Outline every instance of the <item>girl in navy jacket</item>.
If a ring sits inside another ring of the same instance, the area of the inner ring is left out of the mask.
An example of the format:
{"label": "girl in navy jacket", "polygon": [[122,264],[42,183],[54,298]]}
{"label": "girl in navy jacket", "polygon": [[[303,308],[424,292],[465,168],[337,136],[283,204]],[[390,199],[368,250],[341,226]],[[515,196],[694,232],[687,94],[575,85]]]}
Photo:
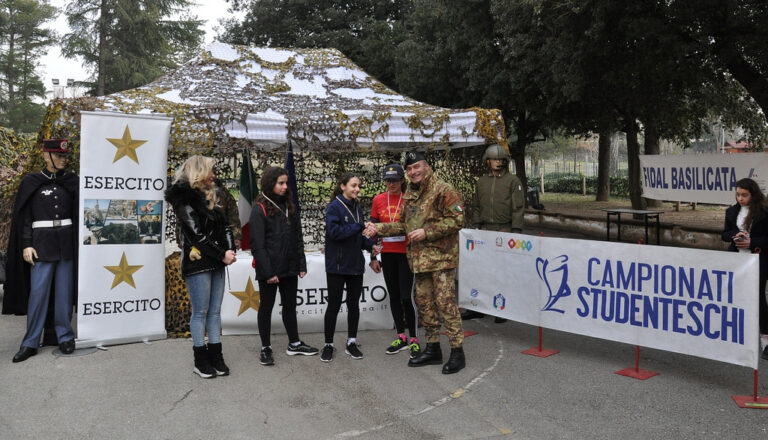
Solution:
{"label": "girl in navy jacket", "polygon": [[362,235],[365,219],[362,209],[357,201],[360,190],[360,179],[355,173],[345,172],[340,178],[334,190],[326,210],[325,258],[328,298],[328,305],[324,316],[325,346],[322,351],[321,360],[329,363],[333,357],[333,340],[338,314],[340,310],[345,286],[347,293],[346,297],[348,332],[348,337],[345,352],[354,359],[362,359],[362,355],[356,342],[356,336],[359,319],[359,301],[362,290],[365,261],[362,250],[373,251],[373,242]]}

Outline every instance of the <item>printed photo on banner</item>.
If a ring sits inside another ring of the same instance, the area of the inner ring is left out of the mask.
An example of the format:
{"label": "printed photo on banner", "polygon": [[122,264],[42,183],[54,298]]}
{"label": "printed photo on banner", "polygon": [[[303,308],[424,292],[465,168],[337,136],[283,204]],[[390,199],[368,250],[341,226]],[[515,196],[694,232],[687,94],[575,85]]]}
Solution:
{"label": "printed photo on banner", "polygon": [[159,244],[162,240],[162,214],[163,202],[159,200],[137,200],[85,199],[82,219],[85,227],[83,245],[130,244]]}

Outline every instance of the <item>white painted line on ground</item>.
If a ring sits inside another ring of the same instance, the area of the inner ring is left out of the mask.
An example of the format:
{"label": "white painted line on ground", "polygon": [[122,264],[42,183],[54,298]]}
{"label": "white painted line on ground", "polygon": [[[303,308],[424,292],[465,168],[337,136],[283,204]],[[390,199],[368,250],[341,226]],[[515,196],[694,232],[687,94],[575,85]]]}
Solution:
{"label": "white painted line on ground", "polygon": [[[409,418],[427,413],[465,395],[467,391],[481,382],[495,369],[504,357],[504,348],[501,340],[497,340],[497,355],[495,360],[490,366],[486,368],[477,376],[471,380],[463,387],[453,391],[449,395],[430,403],[423,409],[404,416],[405,418]],[[337,434],[334,438],[338,439],[353,438],[386,428],[395,424],[395,421],[375,426],[362,430],[353,430]]]}

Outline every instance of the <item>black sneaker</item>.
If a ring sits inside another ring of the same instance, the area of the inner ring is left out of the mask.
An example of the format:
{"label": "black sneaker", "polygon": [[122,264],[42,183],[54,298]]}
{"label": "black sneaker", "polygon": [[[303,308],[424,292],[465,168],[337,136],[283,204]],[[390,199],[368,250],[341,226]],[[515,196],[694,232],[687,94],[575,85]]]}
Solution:
{"label": "black sneaker", "polygon": [[294,346],[289,344],[286,350],[286,354],[291,356],[296,355],[305,355],[309,356],[318,354],[318,349],[310,346],[303,342],[304,341],[299,341],[299,346]]}
{"label": "black sneaker", "polygon": [[386,354],[395,354],[401,351],[408,350],[408,344],[403,340],[398,337],[389,345],[385,351]]}
{"label": "black sneaker", "polygon": [[320,358],[321,361],[326,362],[330,362],[334,359],[333,358],[334,347],[330,345],[325,345],[322,351]]}
{"label": "black sneaker", "polygon": [[351,357],[353,359],[362,359],[363,355],[359,349],[357,343],[351,343],[346,346],[345,353]]}
{"label": "black sneaker", "polygon": [[419,344],[415,342],[412,342],[412,343],[408,345],[410,359],[417,357],[421,350]]}
{"label": "black sneaker", "polygon": [[267,366],[274,365],[274,361],[272,351],[273,350],[269,347],[264,347],[261,349],[260,356],[260,363]]}

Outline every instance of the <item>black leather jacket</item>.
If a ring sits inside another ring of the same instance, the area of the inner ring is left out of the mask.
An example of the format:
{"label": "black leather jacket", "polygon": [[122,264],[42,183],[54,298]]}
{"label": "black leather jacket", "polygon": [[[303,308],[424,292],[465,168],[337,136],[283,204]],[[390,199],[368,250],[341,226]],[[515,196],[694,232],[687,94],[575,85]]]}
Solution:
{"label": "black leather jacket", "polygon": [[[165,198],[173,207],[181,232],[181,240],[183,244],[183,254],[181,263],[182,275],[187,276],[217,269],[226,265],[222,261],[227,250],[235,250],[232,228],[228,223],[222,210],[217,206],[212,210],[207,208],[205,197],[202,191],[192,188],[186,183],[182,182],[171,186],[166,190]],[[196,247],[200,251],[202,259],[192,261],[189,256],[192,247]]]}

